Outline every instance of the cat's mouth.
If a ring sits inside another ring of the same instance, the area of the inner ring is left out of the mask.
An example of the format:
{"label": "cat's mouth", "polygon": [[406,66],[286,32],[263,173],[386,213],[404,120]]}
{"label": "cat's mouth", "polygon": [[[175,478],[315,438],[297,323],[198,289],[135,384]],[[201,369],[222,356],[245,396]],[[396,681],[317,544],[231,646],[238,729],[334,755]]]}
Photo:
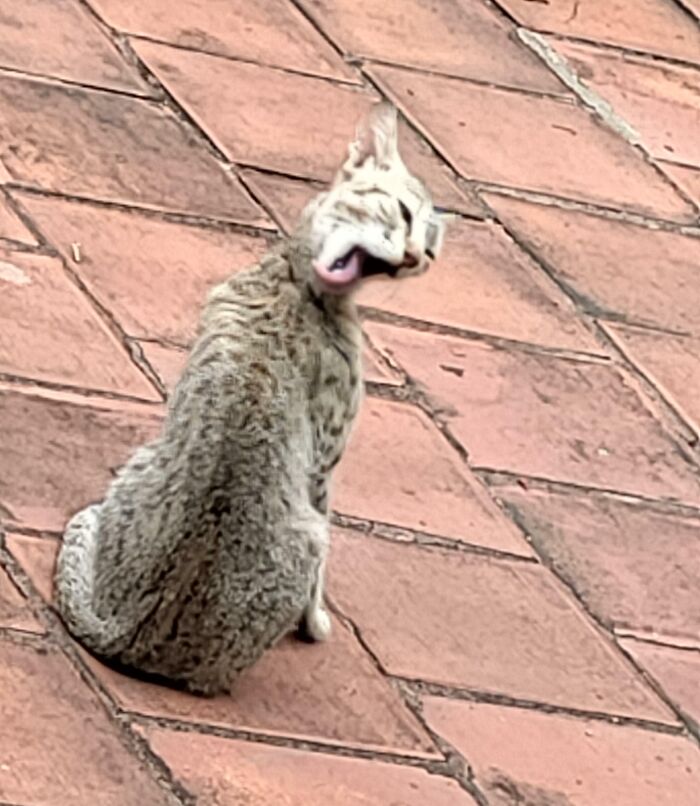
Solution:
{"label": "cat's mouth", "polygon": [[344,293],[361,280],[372,276],[385,275],[394,278],[402,267],[415,267],[418,262],[415,257],[406,253],[402,262],[397,265],[392,264],[375,257],[359,247],[354,247],[345,255],[337,259],[329,267],[316,262],[315,270],[326,291],[333,293]]}

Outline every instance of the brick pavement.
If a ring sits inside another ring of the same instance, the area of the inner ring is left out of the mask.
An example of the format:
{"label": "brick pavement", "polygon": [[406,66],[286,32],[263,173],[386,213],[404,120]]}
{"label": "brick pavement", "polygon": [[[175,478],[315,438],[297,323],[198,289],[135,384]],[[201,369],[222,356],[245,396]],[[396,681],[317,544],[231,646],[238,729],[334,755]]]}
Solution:
{"label": "brick pavement", "polygon": [[[0,0],[0,524],[0,803],[4,806],[117,806],[197,803],[210,806],[697,806],[700,789],[700,35],[698,0],[383,0],[23,0]],[[336,629],[328,645],[310,647],[287,639],[244,676],[231,698],[198,699],[121,676],[92,660],[68,639],[50,606],[52,565],[65,518],[100,493],[131,449],[157,430],[207,287],[260,256],[334,169],[358,114],[381,94],[399,105],[406,160],[428,179],[439,204],[455,212],[443,258],[429,274],[399,288],[378,283],[363,290],[368,396],[350,451],[338,471],[329,591]]]}

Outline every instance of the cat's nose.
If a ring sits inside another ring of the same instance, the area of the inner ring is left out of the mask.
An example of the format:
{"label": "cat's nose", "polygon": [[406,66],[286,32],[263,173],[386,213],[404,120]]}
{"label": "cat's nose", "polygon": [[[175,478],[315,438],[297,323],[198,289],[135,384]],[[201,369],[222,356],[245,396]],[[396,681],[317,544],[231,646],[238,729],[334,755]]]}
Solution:
{"label": "cat's nose", "polygon": [[403,261],[401,265],[402,268],[413,268],[418,265],[419,259],[413,254],[407,251],[404,255]]}

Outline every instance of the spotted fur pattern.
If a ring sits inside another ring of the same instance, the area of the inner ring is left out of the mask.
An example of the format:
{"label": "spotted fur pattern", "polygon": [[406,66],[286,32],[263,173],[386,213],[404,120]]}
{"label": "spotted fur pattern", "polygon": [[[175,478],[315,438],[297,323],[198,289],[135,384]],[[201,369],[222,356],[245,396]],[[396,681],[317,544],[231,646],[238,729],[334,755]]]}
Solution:
{"label": "spotted fur pattern", "polygon": [[[267,648],[300,623],[313,640],[323,640],[330,632],[330,620],[323,606],[323,570],[329,543],[328,500],[330,475],[341,456],[361,399],[361,330],[352,296],[324,294],[316,282],[313,266],[323,248],[327,232],[345,222],[401,231],[406,250],[412,234],[387,188],[371,188],[371,171],[363,172],[355,194],[353,173],[347,164],[331,190],[310,203],[294,236],[276,246],[257,266],[235,275],[211,292],[201,320],[200,332],[170,402],[161,436],[135,453],[113,482],[104,500],[76,514],[67,526],[56,572],[58,607],[71,633],[96,655],[124,668],[155,676],[206,695],[228,689],[240,671],[254,663]],[[379,134],[372,149],[378,173]],[[368,125],[378,132],[376,112]],[[366,169],[367,153],[357,165]]]}

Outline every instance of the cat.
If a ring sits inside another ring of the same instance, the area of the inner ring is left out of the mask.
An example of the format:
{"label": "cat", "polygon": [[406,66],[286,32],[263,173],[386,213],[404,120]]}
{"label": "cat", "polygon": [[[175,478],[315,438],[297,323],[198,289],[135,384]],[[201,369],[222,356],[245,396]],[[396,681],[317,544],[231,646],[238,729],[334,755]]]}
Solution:
{"label": "cat", "polygon": [[422,182],[409,173],[398,152],[396,109],[382,101],[364,119],[330,188],[308,203],[292,236],[276,244],[257,266],[236,274],[210,292],[186,366],[170,400],[161,436],[137,451],[112,482],[104,501],[81,510],[67,524],[55,574],[58,610],[69,631],[88,649],[108,663],[208,696],[230,689],[238,674],[285,634],[298,627],[314,642],[328,638],[332,623],[323,602],[324,568],[329,545],[328,497],[330,476],[342,453],[361,400],[361,328],[352,295],[365,279],[377,274],[398,278],[423,273],[440,252],[444,226]]}

